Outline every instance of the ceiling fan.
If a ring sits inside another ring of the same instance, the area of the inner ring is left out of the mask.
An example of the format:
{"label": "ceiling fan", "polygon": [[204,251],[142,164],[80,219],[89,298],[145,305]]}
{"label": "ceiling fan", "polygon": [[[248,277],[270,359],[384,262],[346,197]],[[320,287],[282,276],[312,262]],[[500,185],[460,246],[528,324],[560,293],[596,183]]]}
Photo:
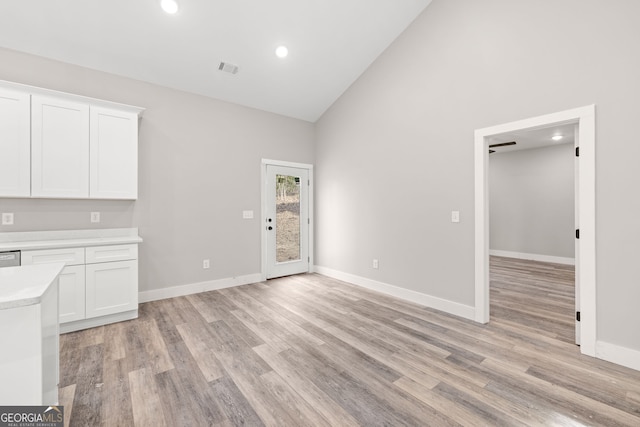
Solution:
{"label": "ceiling fan", "polygon": [[489,154],[491,154],[495,152],[495,150],[491,150],[491,148],[494,148],[508,146],[516,145],[516,141],[512,141],[510,142],[499,143],[495,144],[489,145]]}

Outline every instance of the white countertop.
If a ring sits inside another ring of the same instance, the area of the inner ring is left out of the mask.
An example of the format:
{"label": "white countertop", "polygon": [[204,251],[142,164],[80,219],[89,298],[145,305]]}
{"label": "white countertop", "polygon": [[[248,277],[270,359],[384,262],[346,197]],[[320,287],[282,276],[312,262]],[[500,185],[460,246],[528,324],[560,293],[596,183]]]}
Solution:
{"label": "white countertop", "polygon": [[42,297],[52,283],[60,273],[66,264],[63,263],[51,263],[47,264],[33,265],[24,266],[0,268],[0,310],[32,305],[40,303]]}
{"label": "white countertop", "polygon": [[0,251],[46,249],[80,247],[142,243],[142,238],[138,237],[138,228],[129,228],[125,229],[103,229],[81,230],[42,231],[30,232],[8,232],[0,233]]}

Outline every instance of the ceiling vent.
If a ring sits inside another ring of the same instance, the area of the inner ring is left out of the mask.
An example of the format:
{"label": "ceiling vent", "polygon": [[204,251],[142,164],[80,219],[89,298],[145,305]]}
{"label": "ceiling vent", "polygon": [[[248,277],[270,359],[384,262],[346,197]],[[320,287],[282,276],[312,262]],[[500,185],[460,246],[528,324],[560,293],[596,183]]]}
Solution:
{"label": "ceiling vent", "polygon": [[237,65],[226,62],[220,62],[219,66],[219,70],[225,72],[233,74],[235,74],[238,72],[239,68]]}

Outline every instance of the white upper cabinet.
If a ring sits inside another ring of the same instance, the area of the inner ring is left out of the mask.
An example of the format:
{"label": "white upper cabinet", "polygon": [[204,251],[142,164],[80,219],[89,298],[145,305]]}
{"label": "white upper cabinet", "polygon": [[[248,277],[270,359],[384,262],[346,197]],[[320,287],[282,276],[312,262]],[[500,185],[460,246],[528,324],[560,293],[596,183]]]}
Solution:
{"label": "white upper cabinet", "polygon": [[91,198],[112,199],[137,199],[137,176],[138,148],[137,144],[138,126],[138,114],[113,109],[91,106],[90,111],[90,187],[89,195]]}
{"label": "white upper cabinet", "polygon": [[66,198],[71,199],[137,199],[138,175],[138,119],[144,109],[137,107],[8,82],[0,80],[0,197]]}
{"label": "white upper cabinet", "polygon": [[31,191],[32,197],[71,198],[89,198],[89,105],[50,97],[33,95],[31,124],[32,134],[31,146],[32,152]]}
{"label": "white upper cabinet", "polygon": [[0,88],[0,197],[30,197],[30,95],[26,93]]}

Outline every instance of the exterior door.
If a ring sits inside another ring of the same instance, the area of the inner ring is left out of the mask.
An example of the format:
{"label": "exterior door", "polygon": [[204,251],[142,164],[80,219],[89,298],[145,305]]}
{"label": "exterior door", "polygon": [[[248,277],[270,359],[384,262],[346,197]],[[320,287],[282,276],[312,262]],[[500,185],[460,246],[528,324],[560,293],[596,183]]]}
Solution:
{"label": "exterior door", "polygon": [[266,216],[264,220],[264,226],[266,230],[267,279],[300,273],[309,272],[309,169],[266,164]]}

